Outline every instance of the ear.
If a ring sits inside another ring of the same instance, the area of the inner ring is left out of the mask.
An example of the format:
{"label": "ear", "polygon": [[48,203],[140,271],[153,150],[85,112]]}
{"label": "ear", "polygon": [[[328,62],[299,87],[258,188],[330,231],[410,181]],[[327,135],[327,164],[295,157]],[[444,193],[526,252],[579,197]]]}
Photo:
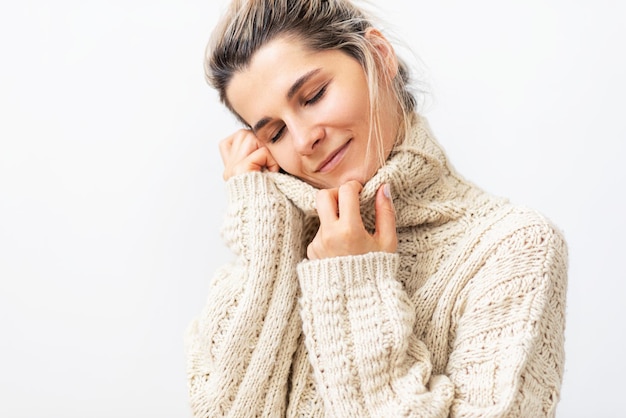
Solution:
{"label": "ear", "polygon": [[380,59],[382,73],[387,75],[388,80],[393,80],[398,72],[398,60],[394,48],[384,35],[377,28],[369,27],[364,34],[365,38],[375,50],[375,57]]}

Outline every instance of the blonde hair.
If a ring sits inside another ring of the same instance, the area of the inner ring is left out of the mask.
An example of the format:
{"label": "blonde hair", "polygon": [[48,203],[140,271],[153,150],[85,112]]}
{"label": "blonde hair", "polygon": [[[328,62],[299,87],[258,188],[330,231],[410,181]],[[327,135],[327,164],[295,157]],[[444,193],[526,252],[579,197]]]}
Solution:
{"label": "blonde hair", "polygon": [[[226,90],[234,74],[247,68],[255,52],[270,41],[279,37],[291,37],[301,42],[312,51],[340,50],[357,60],[362,66],[367,78],[370,101],[370,137],[381,138],[379,115],[379,83],[381,79],[392,80],[393,91],[399,105],[402,121],[398,135],[403,135],[409,124],[409,114],[415,110],[417,102],[409,87],[410,83],[409,73],[406,64],[398,57],[398,71],[394,78],[379,71],[388,67],[383,65],[379,50],[365,35],[367,30],[374,27],[373,20],[349,0],[232,0],[227,10],[214,30],[206,49],[205,72],[208,83],[217,90],[221,101],[242,123],[247,124],[236,112],[226,97]],[[377,144],[381,152],[382,144]]]}

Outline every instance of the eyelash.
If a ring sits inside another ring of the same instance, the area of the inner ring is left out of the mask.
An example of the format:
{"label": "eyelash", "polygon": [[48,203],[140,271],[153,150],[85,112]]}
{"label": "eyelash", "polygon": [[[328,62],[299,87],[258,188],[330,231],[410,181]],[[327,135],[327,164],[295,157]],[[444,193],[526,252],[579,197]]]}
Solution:
{"label": "eyelash", "polygon": [[281,128],[270,140],[271,143],[274,143],[278,141],[282,135],[285,129],[285,125],[284,124]]}
{"label": "eyelash", "polygon": [[324,95],[326,91],[327,87],[328,86],[324,86],[318,91],[314,97],[306,101],[305,100],[305,105],[310,105],[314,104],[320,100]]}
{"label": "eyelash", "polygon": [[[312,105],[318,102],[324,95],[327,89],[327,85],[323,87],[312,97],[312,98],[304,102],[304,105],[307,106]],[[279,131],[272,137],[271,136],[270,142],[273,143],[277,142],[283,134],[285,129],[285,128],[284,124]]]}

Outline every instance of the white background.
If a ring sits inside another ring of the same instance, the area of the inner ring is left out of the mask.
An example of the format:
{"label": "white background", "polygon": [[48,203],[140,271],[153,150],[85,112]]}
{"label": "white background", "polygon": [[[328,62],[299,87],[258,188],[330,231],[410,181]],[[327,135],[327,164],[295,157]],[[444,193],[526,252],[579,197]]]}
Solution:
{"label": "white background", "polygon": [[[2,1],[0,10],[0,417],[189,417],[184,369],[183,336],[185,327],[203,305],[211,273],[230,256],[221,245],[219,230],[225,206],[217,141],[238,127],[205,83],[202,68],[203,48],[225,1],[143,0],[75,1]],[[459,172],[489,191],[544,212],[565,232],[570,251],[566,344],[567,358],[559,417],[614,417],[624,413],[626,285],[624,204],[626,121],[625,6],[619,1],[412,1],[388,0],[379,6],[399,37],[421,58],[433,95],[425,114]]]}

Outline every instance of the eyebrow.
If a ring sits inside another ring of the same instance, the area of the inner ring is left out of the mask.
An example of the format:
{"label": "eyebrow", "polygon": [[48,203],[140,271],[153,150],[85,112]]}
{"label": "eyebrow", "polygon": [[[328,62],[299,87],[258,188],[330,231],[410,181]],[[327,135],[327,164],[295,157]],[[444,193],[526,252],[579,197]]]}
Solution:
{"label": "eyebrow", "polygon": [[[291,100],[302,86],[310,79],[314,76],[321,71],[321,67],[308,72],[297,79],[292,85],[289,89],[286,96],[288,100]],[[253,131],[256,132],[261,129],[271,121],[271,118],[267,117],[264,117],[257,122],[253,127]]]}

